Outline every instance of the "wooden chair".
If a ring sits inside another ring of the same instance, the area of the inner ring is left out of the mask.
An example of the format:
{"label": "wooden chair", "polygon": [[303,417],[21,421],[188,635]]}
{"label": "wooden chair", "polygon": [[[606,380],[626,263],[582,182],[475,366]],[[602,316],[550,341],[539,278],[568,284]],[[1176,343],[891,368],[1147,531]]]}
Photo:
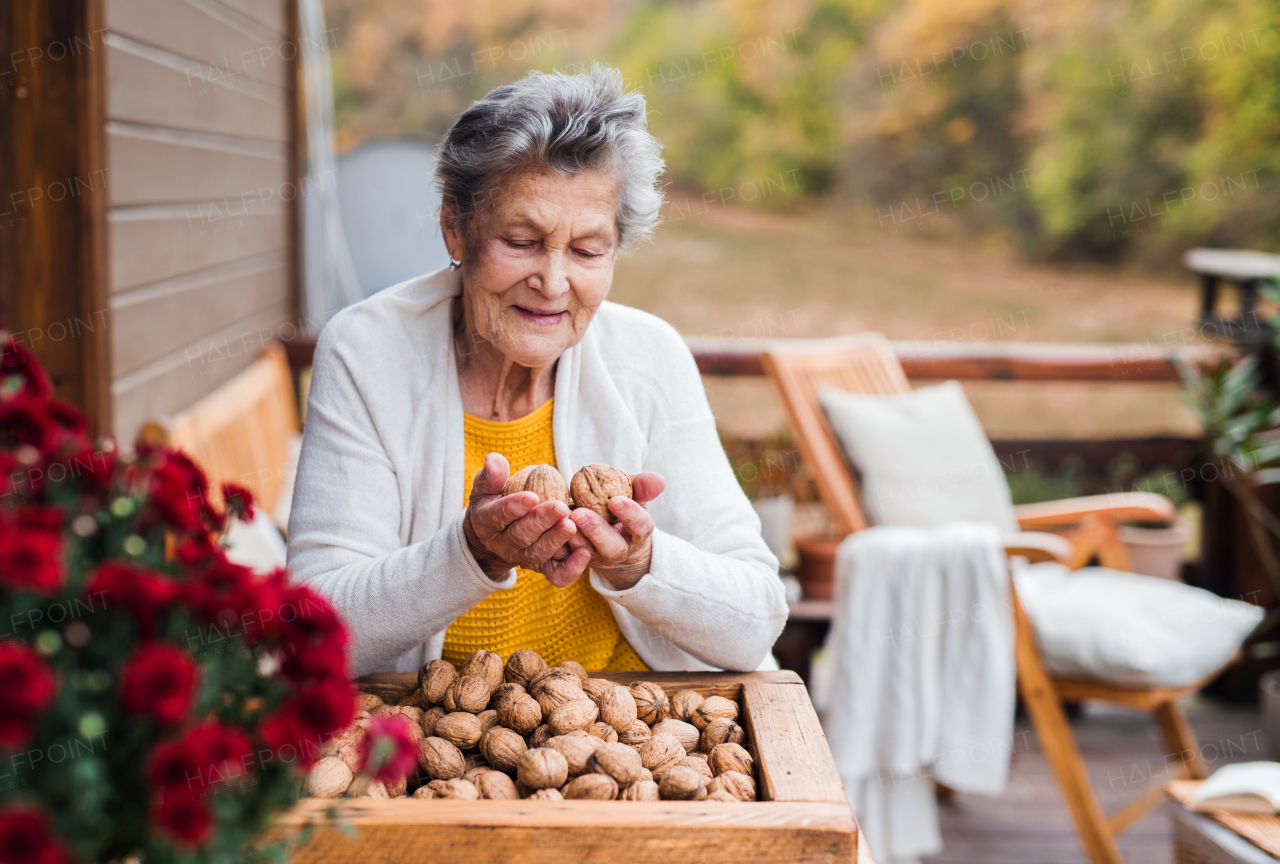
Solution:
{"label": "wooden chair", "polygon": [[186,451],[207,474],[214,503],[221,506],[220,483],[232,481],[249,489],[260,507],[271,514],[284,484],[290,461],[289,442],[300,431],[292,378],[283,347],[274,343],[248,368],[185,411],[165,422],[153,421],[144,426],[139,438]]}
{"label": "wooden chair", "polygon": [[[1112,815],[1104,814],[1095,795],[1064,709],[1064,701],[1098,699],[1152,712],[1171,754],[1177,754],[1180,776],[1200,779],[1208,775],[1193,732],[1178,701],[1198,690],[1214,676],[1181,688],[1126,689],[1087,681],[1058,678],[1046,671],[1030,621],[1014,593],[1015,650],[1019,688],[1034,728],[1072,814],[1086,852],[1094,864],[1123,864],[1114,837],[1162,799],[1163,791],[1158,784]],[[801,455],[813,468],[818,491],[842,536],[868,527],[859,503],[857,483],[819,404],[816,390],[824,385],[862,394],[889,395],[909,392],[909,383],[889,342],[877,333],[813,342],[794,352],[766,351],[761,360],[774,387]],[[1097,556],[1102,566],[1130,570],[1129,558],[1115,528],[1127,521],[1170,521],[1176,513],[1170,500],[1151,493],[1123,493],[1075,498],[1014,508],[1016,517],[1024,532],[1008,538],[1006,554],[1026,557],[1033,561],[1058,560],[1076,569]],[[1035,533],[1046,529],[1061,529],[1061,534]]]}

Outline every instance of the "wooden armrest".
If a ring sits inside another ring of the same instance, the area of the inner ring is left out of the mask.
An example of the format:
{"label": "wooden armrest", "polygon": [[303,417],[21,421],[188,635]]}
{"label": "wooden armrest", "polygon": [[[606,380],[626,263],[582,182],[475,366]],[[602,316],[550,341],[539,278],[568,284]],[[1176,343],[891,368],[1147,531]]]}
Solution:
{"label": "wooden armrest", "polygon": [[1077,524],[1089,516],[1103,517],[1112,523],[1133,522],[1170,522],[1176,517],[1176,508],[1167,497],[1154,493],[1131,492],[1088,496],[1018,506],[1014,508],[1015,516],[1021,527],[1028,529],[1056,527]]}
{"label": "wooden armrest", "polygon": [[1074,545],[1070,540],[1060,535],[1043,532],[1022,532],[1006,535],[1002,540],[1007,557],[1024,557],[1032,563],[1047,561],[1056,561],[1067,564],[1074,553]]}

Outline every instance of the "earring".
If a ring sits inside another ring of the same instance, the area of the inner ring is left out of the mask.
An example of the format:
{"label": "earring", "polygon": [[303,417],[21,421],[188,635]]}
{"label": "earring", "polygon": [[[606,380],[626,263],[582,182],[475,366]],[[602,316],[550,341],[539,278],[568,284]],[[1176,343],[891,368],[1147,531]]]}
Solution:
{"label": "earring", "polygon": [[460,269],[462,265],[462,261],[457,261],[450,257],[450,261],[448,267],[449,271],[456,271]]}

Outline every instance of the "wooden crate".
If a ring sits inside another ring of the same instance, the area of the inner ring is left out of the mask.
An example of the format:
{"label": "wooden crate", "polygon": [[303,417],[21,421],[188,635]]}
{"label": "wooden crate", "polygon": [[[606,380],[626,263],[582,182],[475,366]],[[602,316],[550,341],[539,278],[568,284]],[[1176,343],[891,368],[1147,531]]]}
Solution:
{"label": "wooden crate", "polygon": [[[594,676],[625,684],[640,680],[657,682],[669,693],[686,688],[737,700],[755,764],[760,801],[739,803],[697,802],[375,800],[303,799],[282,821],[282,830],[295,831],[312,822],[315,828],[291,853],[292,864],[400,864],[441,861],[547,864],[611,864],[618,861],[685,860],[699,864],[746,864],[750,862],[869,862],[865,849],[859,859],[859,834],[821,728],[801,678],[790,672],[749,673],[598,673]],[[410,674],[380,674],[361,680],[362,689],[394,703],[412,691],[417,680]],[[332,807],[342,825],[324,819]]]}

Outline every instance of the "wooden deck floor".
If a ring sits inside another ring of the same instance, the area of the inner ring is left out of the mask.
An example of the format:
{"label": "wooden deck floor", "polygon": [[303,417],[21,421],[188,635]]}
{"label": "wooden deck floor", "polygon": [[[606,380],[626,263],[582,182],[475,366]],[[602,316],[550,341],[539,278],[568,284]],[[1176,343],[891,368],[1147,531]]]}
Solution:
{"label": "wooden deck floor", "polygon": [[[1001,798],[961,795],[940,807],[945,847],[942,854],[926,860],[931,864],[1070,864],[1086,861],[1069,816],[1034,734],[1019,735],[1008,788]],[[1163,772],[1163,747],[1146,715],[1090,705],[1073,726],[1104,810],[1116,810],[1153,780],[1169,779]],[[1188,704],[1188,713],[1211,771],[1225,763],[1271,758],[1259,711],[1197,699]],[[1172,864],[1171,822],[1166,806],[1153,810],[1120,837],[1119,844],[1127,864]],[[1019,720],[1018,732],[1027,731],[1027,722]]]}

